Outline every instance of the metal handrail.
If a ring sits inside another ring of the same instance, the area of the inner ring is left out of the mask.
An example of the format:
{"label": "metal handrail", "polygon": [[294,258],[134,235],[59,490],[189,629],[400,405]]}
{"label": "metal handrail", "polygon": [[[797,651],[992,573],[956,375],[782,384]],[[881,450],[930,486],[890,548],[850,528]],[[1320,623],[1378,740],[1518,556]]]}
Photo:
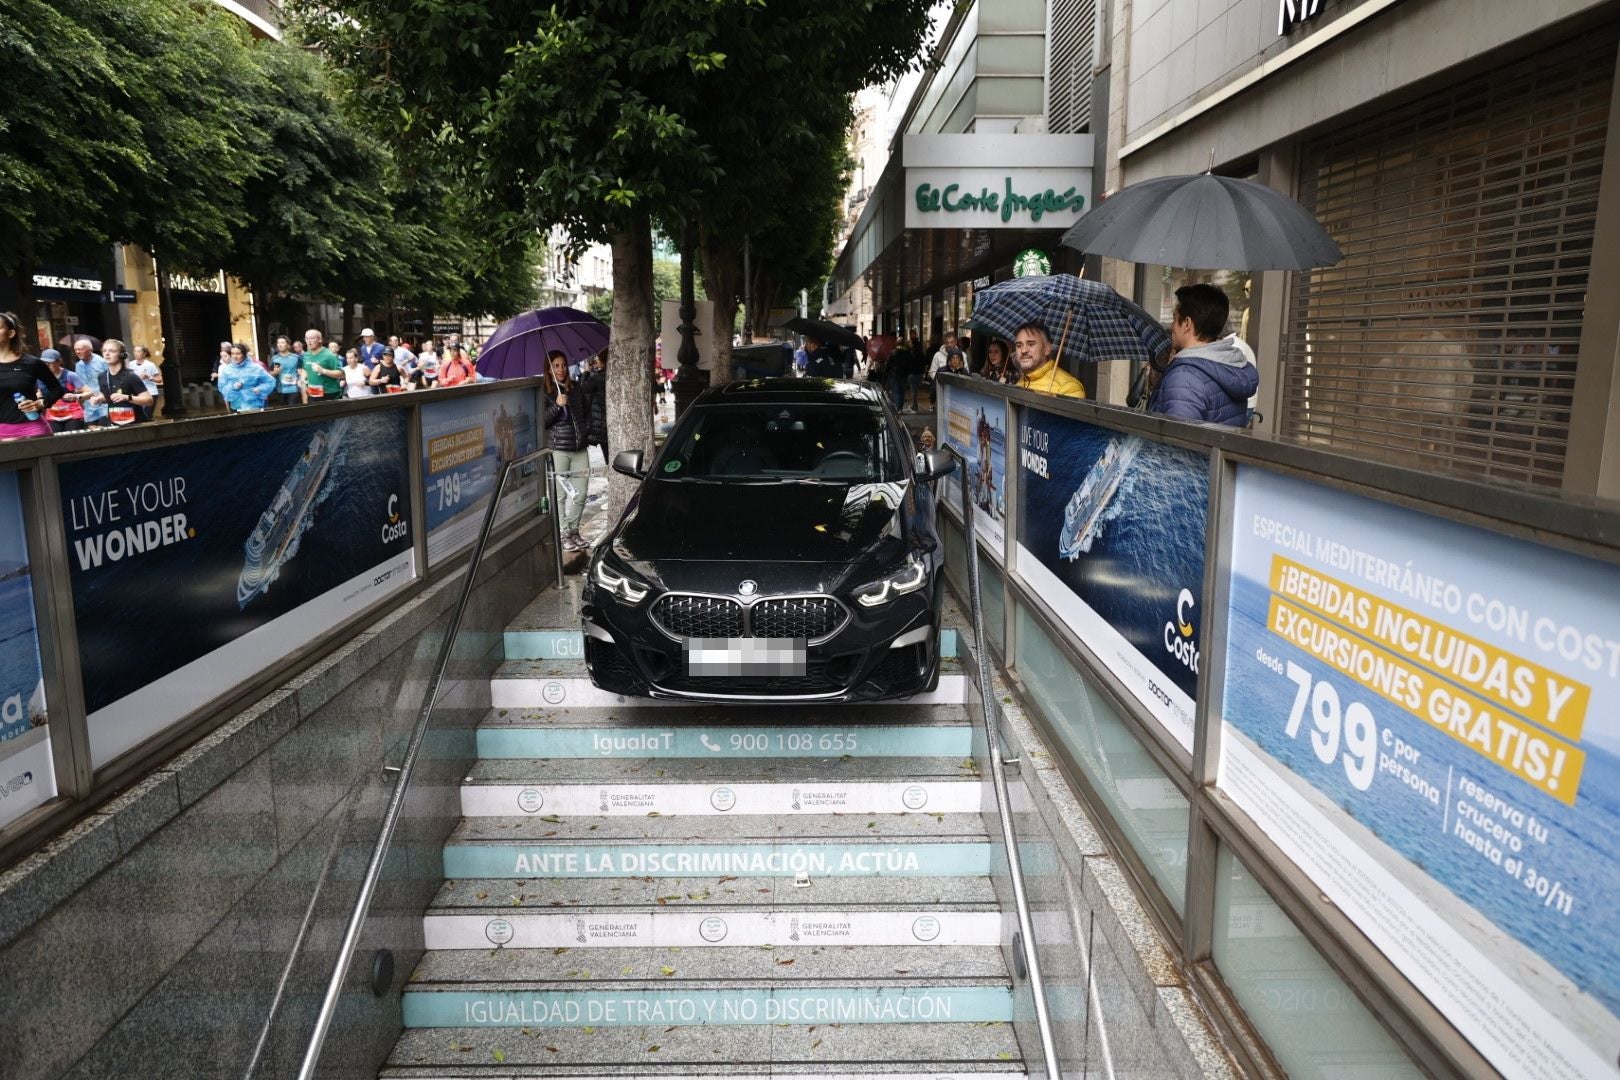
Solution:
{"label": "metal handrail", "polygon": [[[369,911],[392,839],[402,813],[404,797],[410,783],[457,637],[471,597],[507,482],[514,469],[550,452],[546,449],[538,449],[504,464],[470,558],[467,579],[463,586],[432,671],[381,826],[334,964],[331,977],[298,1074],[300,1080],[312,1080],[339,1000],[347,973]],[[549,509],[554,520],[558,515],[554,499]],[[307,918],[313,914],[313,903]]]}
{"label": "metal handrail", "polygon": [[978,561],[979,555],[974,519],[974,506],[967,477],[968,462],[962,451],[948,443],[943,447],[956,459],[960,472],[971,619],[991,776],[1008,864],[1026,971],[1028,975],[1047,1074],[1051,1080],[1061,1080],[1062,1073],[1038,957],[1032,919],[1028,903],[1021,858],[1016,837],[999,736],[990,662],[983,621]]}

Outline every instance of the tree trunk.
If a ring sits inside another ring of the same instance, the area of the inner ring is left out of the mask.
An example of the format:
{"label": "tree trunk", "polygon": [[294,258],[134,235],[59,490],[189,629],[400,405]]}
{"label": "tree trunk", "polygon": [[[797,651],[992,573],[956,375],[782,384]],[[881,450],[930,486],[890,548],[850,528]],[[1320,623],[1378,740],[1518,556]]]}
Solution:
{"label": "tree trunk", "polygon": [[270,335],[270,292],[256,284],[249,284],[256,318],[257,338],[254,343],[257,357],[267,362],[272,353]]}
{"label": "tree trunk", "polygon": [[17,314],[23,339],[15,344],[23,353],[35,353],[43,348],[38,339],[38,316],[33,277],[35,262],[31,246],[24,237],[15,267],[14,282],[18,297],[18,309]]}
{"label": "tree trunk", "polygon": [[168,419],[183,418],[187,413],[184,401],[184,374],[182,370],[182,348],[174,321],[171,291],[171,277],[167,261],[157,257],[158,253],[153,252],[157,268],[160,334],[163,340],[161,354],[164,380],[163,391],[163,416]]}
{"label": "tree trunk", "polygon": [[[606,383],[610,457],[624,450],[642,450],[649,465],[653,454],[651,397],[654,336],[651,329],[653,298],[651,225],[646,215],[638,215],[631,225],[612,233],[614,299]],[[615,517],[633,494],[638,482],[610,471],[606,512]]]}
{"label": "tree trunk", "polygon": [[[354,300],[345,298],[343,302],[342,309],[342,333],[339,344],[341,348],[356,339],[355,312],[356,305]],[[340,359],[342,356],[341,350],[339,352]]]}
{"label": "tree trunk", "polygon": [[714,384],[732,381],[732,333],[737,313],[740,278],[740,249],[733,243],[727,243],[705,228],[700,231],[699,243],[704,286],[713,307],[714,319]]}

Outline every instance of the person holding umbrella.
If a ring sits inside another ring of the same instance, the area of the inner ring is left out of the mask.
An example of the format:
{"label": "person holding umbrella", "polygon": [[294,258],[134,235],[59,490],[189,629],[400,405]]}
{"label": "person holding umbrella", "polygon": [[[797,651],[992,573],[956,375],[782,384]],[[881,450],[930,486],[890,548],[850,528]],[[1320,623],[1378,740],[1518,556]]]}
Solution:
{"label": "person holding umbrella", "polygon": [[838,357],[825,344],[821,338],[812,333],[806,333],[804,342],[804,346],[807,356],[807,376],[814,378],[823,378],[836,379],[842,376],[842,365]]}
{"label": "person holding umbrella", "polygon": [[1222,338],[1229,311],[1229,302],[1224,292],[1212,284],[1193,284],[1177,289],[1171,336],[1175,352],[1148,401],[1148,411],[1181,420],[1244,427],[1249,419],[1248,401],[1258,390],[1259,376],[1252,351],[1235,334]]}
{"label": "person holding umbrella", "polygon": [[1076,377],[1061,368],[1058,355],[1052,344],[1050,333],[1044,325],[1032,321],[1020,326],[1014,338],[1015,360],[1021,375],[1016,386],[1044,393],[1080,399],[1086,398],[1084,387]]}

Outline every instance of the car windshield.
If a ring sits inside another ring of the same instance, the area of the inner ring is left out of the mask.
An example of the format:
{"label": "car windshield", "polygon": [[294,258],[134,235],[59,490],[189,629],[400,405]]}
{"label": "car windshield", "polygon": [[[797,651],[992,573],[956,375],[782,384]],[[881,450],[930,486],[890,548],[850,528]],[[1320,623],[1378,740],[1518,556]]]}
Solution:
{"label": "car windshield", "polygon": [[882,409],[868,404],[795,403],[761,403],[710,405],[692,410],[674,434],[659,467],[660,479],[737,480],[791,479],[866,483],[902,480],[901,464]]}

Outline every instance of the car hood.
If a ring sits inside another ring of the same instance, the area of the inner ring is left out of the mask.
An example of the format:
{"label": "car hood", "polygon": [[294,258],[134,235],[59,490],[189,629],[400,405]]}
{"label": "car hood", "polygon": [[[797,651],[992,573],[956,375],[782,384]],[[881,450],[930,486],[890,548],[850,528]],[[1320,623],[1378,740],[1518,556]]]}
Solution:
{"label": "car hood", "polygon": [[613,548],[622,558],[661,564],[672,560],[739,564],[804,563],[843,564],[858,561],[887,538],[899,543],[898,511],[906,495],[907,483],[866,484],[778,481],[754,483],[650,480],[643,485],[629,518],[619,528]]}

